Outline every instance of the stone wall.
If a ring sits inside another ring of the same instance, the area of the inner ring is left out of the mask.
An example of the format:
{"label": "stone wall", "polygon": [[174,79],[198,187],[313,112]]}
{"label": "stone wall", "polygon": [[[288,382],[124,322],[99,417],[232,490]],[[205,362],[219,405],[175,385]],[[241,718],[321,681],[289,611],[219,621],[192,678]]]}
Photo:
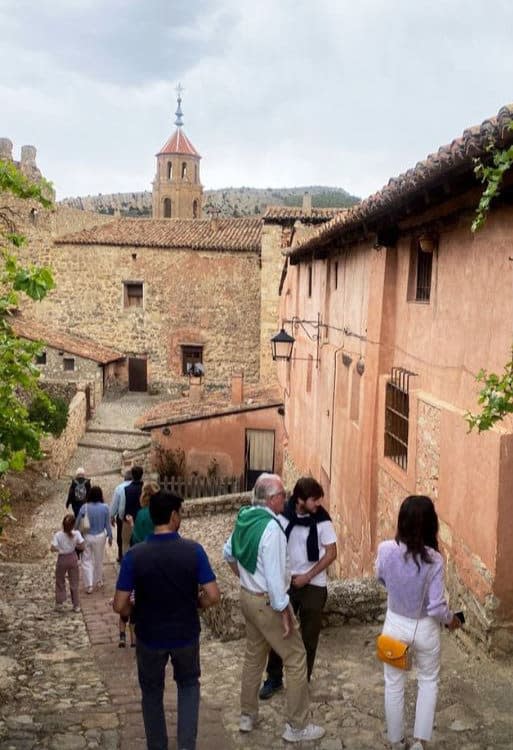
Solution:
{"label": "stone wall", "polygon": [[[51,253],[51,264],[57,286],[42,303],[27,305],[28,313],[51,325],[88,337],[128,355],[147,359],[149,388],[153,391],[187,385],[187,377],[182,374],[182,344],[199,344],[203,346],[203,362],[205,369],[205,385],[227,384],[233,368],[243,368],[247,382],[257,382],[259,373],[260,321],[260,278],[259,259],[256,253],[232,252],[209,252],[130,247],[55,245]],[[143,305],[139,307],[124,307],[124,284],[128,281],[143,282]],[[32,251],[25,252],[26,260],[40,260]]]}
{"label": "stone wall", "polygon": [[284,258],[281,251],[282,235],[282,226],[264,223],[262,231],[261,250],[261,273],[260,306],[261,319],[260,332],[260,375],[262,382],[271,383],[277,383],[276,363],[272,361],[270,340],[279,329],[279,290],[280,280],[284,263]]}
{"label": "stone wall", "polygon": [[[383,622],[386,608],[386,595],[384,590],[373,578],[353,580],[333,580],[328,582],[328,597],[323,613],[323,628],[343,623],[368,622]],[[220,605],[202,612],[202,618],[208,626],[213,635],[223,641],[242,639],[245,635],[245,623],[240,609],[238,581],[234,577],[223,581]]]}
{"label": "stone wall", "polygon": [[66,428],[58,438],[48,436],[43,439],[42,447],[47,457],[39,463],[41,470],[47,473],[50,478],[56,479],[61,477],[71,457],[75,451],[79,440],[84,435],[86,428],[86,399],[84,391],[78,391],[69,405],[68,422]]}
{"label": "stone wall", "polygon": [[244,492],[216,497],[185,500],[182,507],[182,517],[208,516],[220,513],[225,513],[237,511],[243,506],[251,504],[252,492]]}
{"label": "stone wall", "polygon": [[59,204],[57,204],[52,215],[52,223],[51,227],[53,236],[57,236],[79,231],[88,228],[111,222],[114,217],[98,213],[91,210],[82,210]]}

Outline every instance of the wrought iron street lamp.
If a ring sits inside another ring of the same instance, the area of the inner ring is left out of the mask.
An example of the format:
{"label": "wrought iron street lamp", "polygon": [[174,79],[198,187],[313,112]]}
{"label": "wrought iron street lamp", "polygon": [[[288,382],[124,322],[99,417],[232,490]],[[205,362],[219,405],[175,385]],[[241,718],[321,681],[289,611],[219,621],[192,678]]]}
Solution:
{"label": "wrought iron street lamp", "polygon": [[272,358],[275,361],[290,361],[292,356],[292,352],[295,341],[295,338],[286,332],[284,328],[281,328],[281,330],[271,338]]}

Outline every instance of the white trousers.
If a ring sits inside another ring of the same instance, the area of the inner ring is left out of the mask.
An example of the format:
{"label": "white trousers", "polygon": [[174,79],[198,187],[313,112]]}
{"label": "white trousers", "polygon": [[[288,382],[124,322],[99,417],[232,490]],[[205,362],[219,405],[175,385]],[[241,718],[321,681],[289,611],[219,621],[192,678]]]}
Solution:
{"label": "white trousers", "polygon": [[97,535],[85,534],[85,548],[82,557],[82,575],[85,588],[89,588],[103,582],[103,563],[106,540],[106,534],[103,532]]}
{"label": "white trousers", "polygon": [[[414,663],[416,668],[418,688],[413,738],[427,741],[431,740],[438,692],[438,682],[440,667],[440,623],[429,616],[419,619],[413,647]],[[398,742],[405,736],[404,727],[404,691],[407,672],[384,663],[385,695],[385,711],[389,742]],[[408,643],[412,642],[417,620],[404,617],[388,610],[383,629],[384,633]]]}

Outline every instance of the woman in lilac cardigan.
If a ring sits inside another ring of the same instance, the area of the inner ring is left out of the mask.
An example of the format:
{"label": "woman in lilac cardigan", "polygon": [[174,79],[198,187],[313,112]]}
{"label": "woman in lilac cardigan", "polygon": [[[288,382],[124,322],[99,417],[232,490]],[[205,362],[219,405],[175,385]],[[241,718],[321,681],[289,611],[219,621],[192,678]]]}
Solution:
{"label": "woman in lilac cardigan", "polygon": [[[460,621],[447,606],[444,590],[444,561],[438,550],[438,519],[432,500],[425,496],[409,496],[403,501],[399,513],[395,539],[382,542],[379,546],[376,564],[376,576],[387,589],[388,603],[383,633],[412,644],[417,674],[418,688],[414,732],[415,741],[409,750],[423,750],[425,743],[431,739],[437,698],[440,663],[440,625],[444,624],[452,631],[460,626]],[[394,748],[405,748],[404,735],[404,691],[406,672],[384,663],[385,691],[385,710],[388,738]]]}

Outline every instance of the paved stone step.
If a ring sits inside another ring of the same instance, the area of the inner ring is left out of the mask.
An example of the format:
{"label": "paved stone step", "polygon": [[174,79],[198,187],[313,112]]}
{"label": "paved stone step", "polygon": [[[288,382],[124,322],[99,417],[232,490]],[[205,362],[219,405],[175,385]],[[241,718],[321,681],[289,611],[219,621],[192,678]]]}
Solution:
{"label": "paved stone step", "polygon": [[142,437],[147,437],[147,432],[140,430],[100,428],[92,426],[93,427],[88,426],[85,433],[113,434],[111,435],[126,435]]}
{"label": "paved stone step", "polygon": [[102,433],[88,430],[81,438],[81,442],[96,448],[103,449],[103,448],[114,447],[130,450],[136,450],[142,447],[144,448],[152,443],[149,436],[145,434],[133,434],[107,431]]}
{"label": "paved stone step", "polygon": [[125,446],[127,445],[120,446],[110,445],[103,443],[97,443],[85,440],[81,440],[78,442],[78,446],[83,447],[105,451],[112,451],[121,453],[127,450],[130,451],[135,451],[144,450],[151,446],[151,442],[147,442],[136,446]]}

